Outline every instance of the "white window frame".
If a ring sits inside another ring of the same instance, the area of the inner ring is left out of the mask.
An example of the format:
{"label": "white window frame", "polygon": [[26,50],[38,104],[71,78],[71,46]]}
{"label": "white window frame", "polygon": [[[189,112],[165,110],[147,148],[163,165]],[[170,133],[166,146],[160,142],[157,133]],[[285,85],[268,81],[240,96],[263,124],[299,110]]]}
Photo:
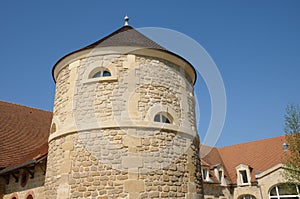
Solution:
{"label": "white window frame", "polygon": [[[247,170],[239,170],[239,173],[241,184],[248,184],[249,182],[248,175],[247,174]],[[244,181],[244,176],[247,180],[247,182]]]}
{"label": "white window frame", "polygon": [[[291,197],[300,199],[300,185],[295,185],[297,184],[293,185],[296,186],[297,194],[298,195],[281,195],[279,194],[279,190],[278,186],[282,184],[277,184],[277,185],[272,187],[269,191],[269,199],[280,199],[287,198],[291,198]],[[275,188],[276,192],[276,196],[272,196],[270,195],[271,191]]]}
{"label": "white window frame", "polygon": [[[237,185],[240,186],[244,186],[249,185],[247,186],[251,185],[251,174],[249,165],[241,164],[236,167],[237,181]],[[242,172],[245,172],[248,182],[244,182]]]}
{"label": "white window frame", "polygon": [[[102,68],[98,71],[94,72],[94,74],[92,74],[90,78],[94,78],[105,77],[110,77],[111,76],[111,72],[108,70],[104,68]],[[104,73],[107,72],[109,73],[109,76],[104,76]],[[94,76],[97,74],[100,73],[100,75],[96,77]]]}
{"label": "white window frame", "polygon": [[154,122],[154,117],[159,113],[165,113],[168,118],[171,119],[171,123],[163,123],[161,124],[172,125],[179,125],[179,119],[175,110],[174,111],[171,107],[159,104],[156,104],[149,108],[149,110],[147,112],[147,116],[145,118],[146,121],[149,121],[155,123],[160,123],[158,122]]}
{"label": "white window frame", "polygon": [[217,165],[215,165],[214,172],[215,177],[216,177],[221,185],[221,186],[225,186],[226,184],[225,175],[225,171],[223,165],[219,164]]}
{"label": "white window frame", "polygon": [[218,176],[217,176],[220,183],[222,183],[222,181],[224,174],[223,170],[218,170]]}
{"label": "white window frame", "polygon": [[[153,119],[154,122],[158,122],[162,123],[171,124],[173,123],[173,119],[169,113],[164,112],[160,112],[156,114]],[[155,117],[158,116],[159,116],[159,121],[155,121]],[[162,117],[164,117],[170,122],[163,122],[164,118]]]}
{"label": "white window frame", "polygon": [[255,199],[257,198],[253,195],[249,194],[245,194],[240,196],[239,195],[238,199]]}
{"label": "white window frame", "polygon": [[[107,67],[98,66],[94,67],[91,66],[85,71],[84,76],[83,82],[84,84],[89,83],[103,82],[108,81],[117,81],[117,71],[115,67],[111,66],[109,68]],[[110,73],[110,76],[103,76],[104,71],[106,71]],[[101,73],[100,77],[92,77],[99,72]]]}
{"label": "white window frame", "polygon": [[[208,181],[209,178],[209,172],[207,168],[202,168],[202,177],[204,181]],[[206,171],[204,172],[204,171]],[[206,172],[206,173],[205,173]],[[206,175],[205,175],[206,174]]]}

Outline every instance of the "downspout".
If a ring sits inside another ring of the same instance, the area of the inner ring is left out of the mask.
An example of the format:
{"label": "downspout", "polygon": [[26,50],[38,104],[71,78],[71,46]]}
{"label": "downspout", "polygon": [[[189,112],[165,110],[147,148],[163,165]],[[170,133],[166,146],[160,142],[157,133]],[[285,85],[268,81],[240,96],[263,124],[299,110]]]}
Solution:
{"label": "downspout", "polygon": [[229,191],[230,191],[231,199],[234,199],[234,184],[230,184]]}

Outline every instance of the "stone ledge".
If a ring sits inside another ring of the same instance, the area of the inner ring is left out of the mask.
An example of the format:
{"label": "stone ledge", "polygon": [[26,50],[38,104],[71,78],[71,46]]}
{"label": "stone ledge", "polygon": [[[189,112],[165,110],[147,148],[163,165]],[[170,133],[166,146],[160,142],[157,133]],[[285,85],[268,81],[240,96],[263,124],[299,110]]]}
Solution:
{"label": "stone ledge", "polygon": [[110,121],[106,122],[103,122],[100,127],[98,123],[86,124],[81,128],[76,128],[75,126],[73,127],[58,131],[55,132],[50,135],[48,141],[49,142],[55,138],[78,132],[94,130],[101,129],[112,129],[119,128],[117,129],[128,128],[136,128],[136,129],[140,128],[162,130],[168,130],[173,132],[180,133],[193,137],[197,137],[197,133],[191,129],[189,129],[175,125],[162,123],[145,121],[120,121],[117,123],[114,121]]}
{"label": "stone ledge", "polygon": [[117,81],[118,79],[118,78],[113,76],[110,76],[106,77],[101,77],[88,79],[83,82],[83,84],[87,84],[91,83],[102,82]]}

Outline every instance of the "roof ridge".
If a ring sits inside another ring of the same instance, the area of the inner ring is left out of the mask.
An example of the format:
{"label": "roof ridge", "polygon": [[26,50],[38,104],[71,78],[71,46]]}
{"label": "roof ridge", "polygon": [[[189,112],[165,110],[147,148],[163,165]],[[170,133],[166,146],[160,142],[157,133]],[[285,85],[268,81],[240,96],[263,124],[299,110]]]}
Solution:
{"label": "roof ridge", "polygon": [[230,148],[231,147],[240,146],[248,144],[257,142],[261,142],[274,139],[282,138],[286,137],[283,135],[281,136],[272,137],[260,139],[251,141],[249,141],[242,143],[235,144],[221,147],[215,147],[218,149]]}
{"label": "roof ridge", "polygon": [[[96,41],[91,44],[77,50],[81,50],[90,48],[94,46],[95,44],[100,43],[105,40],[119,33],[129,30],[134,29],[132,26],[128,25],[127,26],[123,26],[107,35],[99,40]],[[126,29],[128,30],[125,30]]]}
{"label": "roof ridge", "polygon": [[[138,39],[141,39],[148,42],[149,43],[145,46],[140,46],[141,44],[136,43],[137,45],[137,47],[141,47],[146,48],[144,47],[150,48],[154,48],[164,50],[168,50],[153,40],[136,29],[129,25],[126,26],[123,26],[115,31],[91,44],[87,46],[80,49],[79,50],[79,51],[96,47],[99,45],[103,44],[108,41],[112,38],[120,34],[128,31],[132,31],[132,33],[137,33],[140,38]],[[113,45],[113,43],[110,43],[110,45]],[[115,39],[117,38],[113,38]],[[127,43],[126,45],[128,45]],[[150,46],[147,46],[148,45]]]}
{"label": "roof ridge", "polygon": [[220,148],[216,148],[217,151],[221,161],[221,163],[224,169],[224,173],[229,181],[230,181],[231,183],[232,179],[229,173],[229,169],[227,164],[225,164],[224,157],[222,155],[220,150],[218,149]]}

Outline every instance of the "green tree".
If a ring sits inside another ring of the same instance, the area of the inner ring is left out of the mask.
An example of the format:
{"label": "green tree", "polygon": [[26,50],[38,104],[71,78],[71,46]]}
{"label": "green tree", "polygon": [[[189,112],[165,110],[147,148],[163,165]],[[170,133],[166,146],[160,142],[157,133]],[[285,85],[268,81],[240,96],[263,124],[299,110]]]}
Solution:
{"label": "green tree", "polygon": [[286,107],[285,122],[285,128],[284,128],[286,140],[288,148],[286,155],[284,165],[285,163],[285,173],[284,171],[285,176],[290,183],[295,183],[299,184],[300,182],[300,109],[299,105],[295,105],[291,104]]}

